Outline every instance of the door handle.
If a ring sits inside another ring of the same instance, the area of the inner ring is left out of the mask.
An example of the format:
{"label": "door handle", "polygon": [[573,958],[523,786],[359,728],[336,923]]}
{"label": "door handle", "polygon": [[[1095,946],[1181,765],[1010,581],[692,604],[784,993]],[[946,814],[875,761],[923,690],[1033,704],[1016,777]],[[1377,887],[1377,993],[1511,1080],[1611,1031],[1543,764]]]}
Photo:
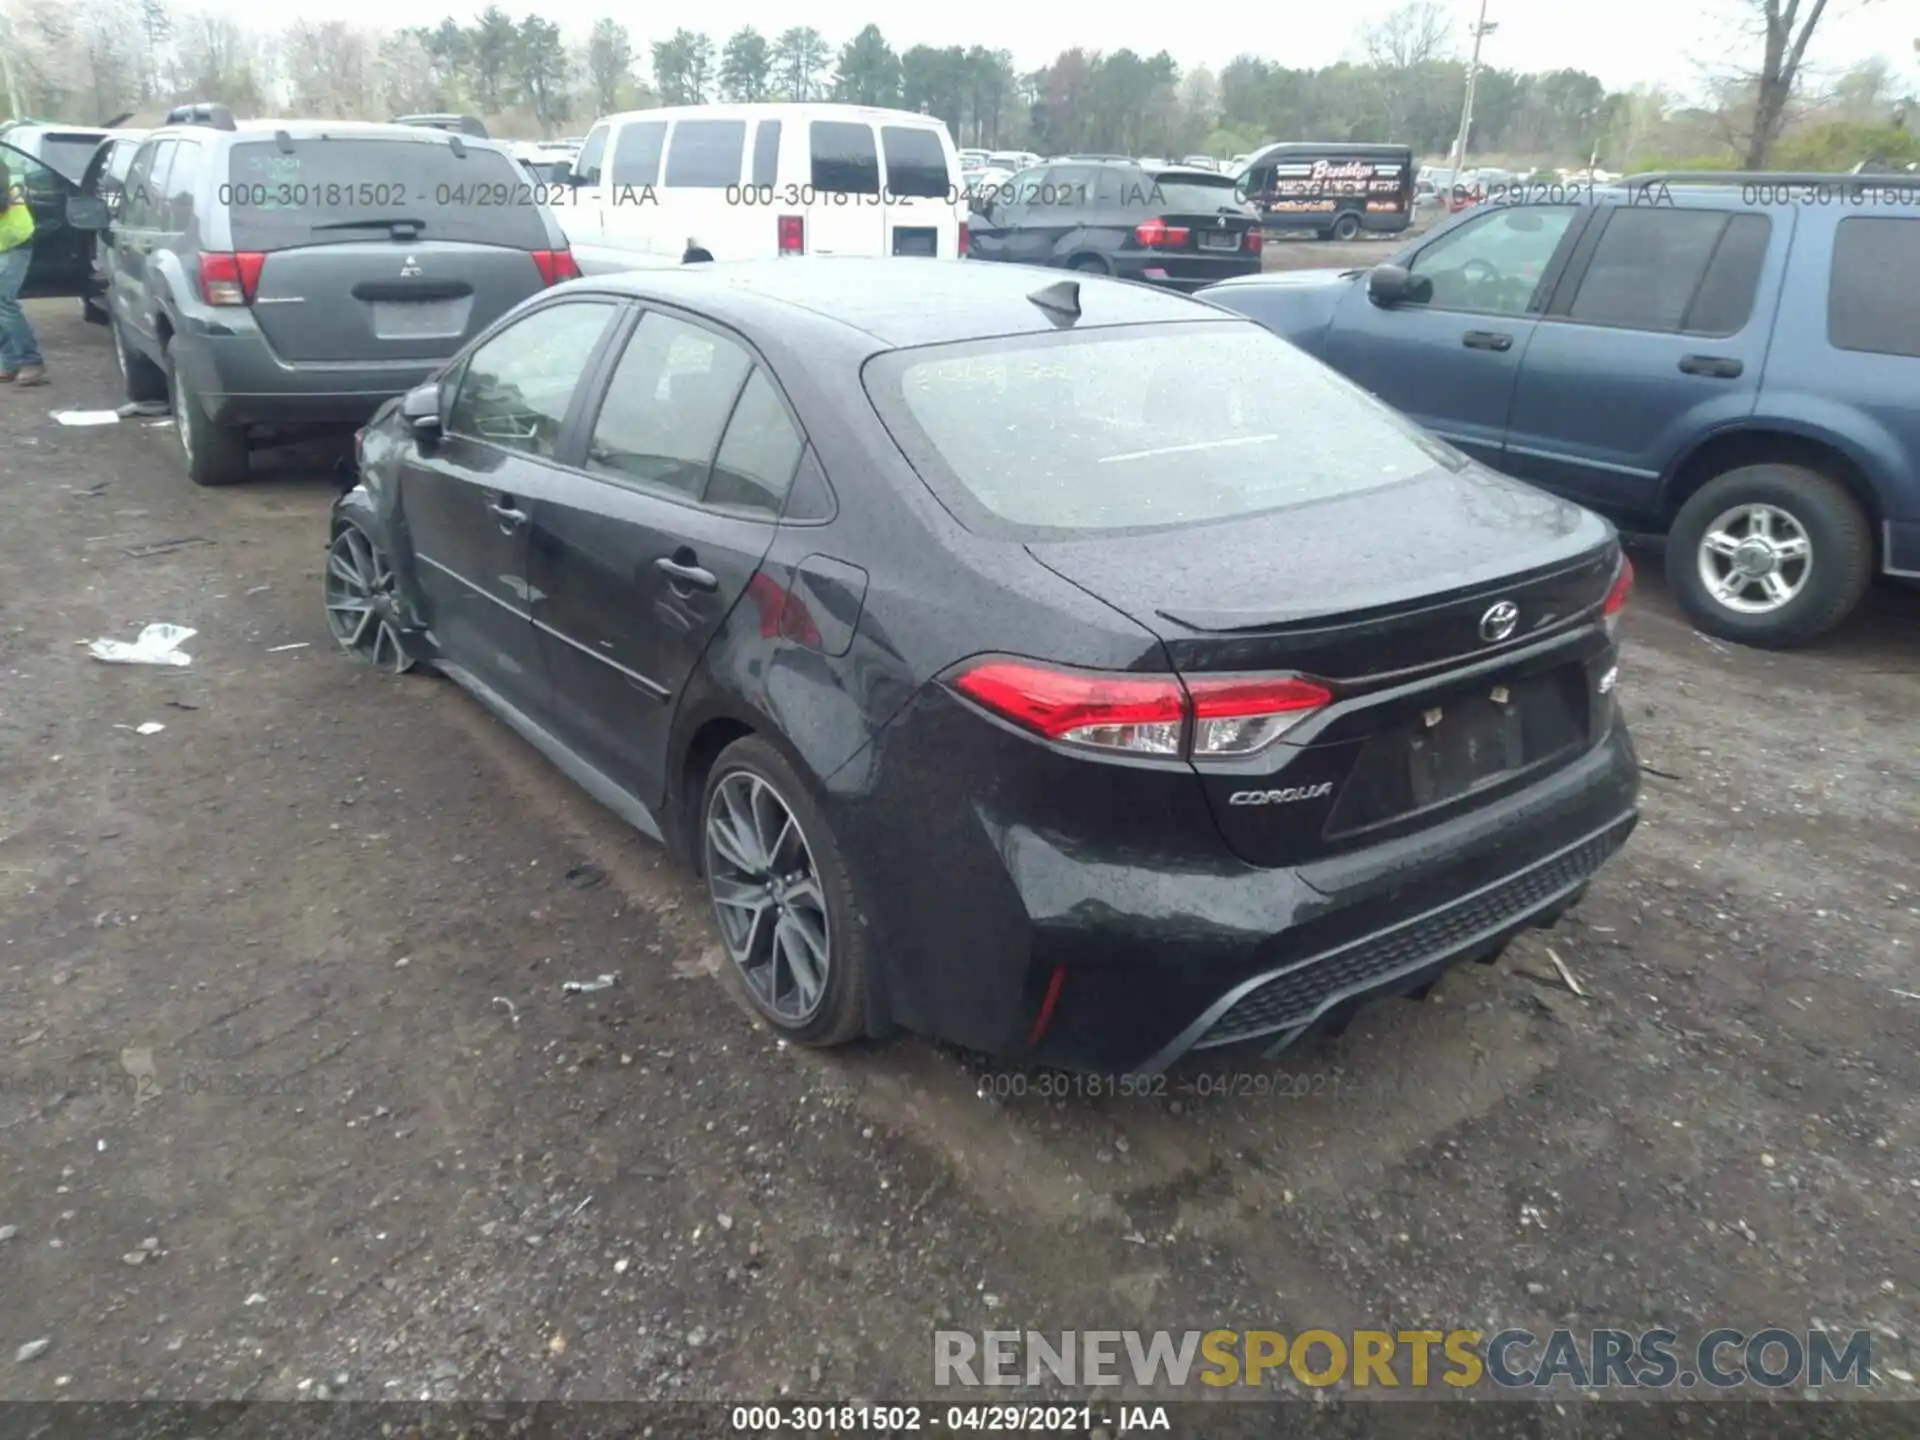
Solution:
{"label": "door handle", "polygon": [[1473,330],[1464,333],[1462,344],[1468,348],[1472,348],[1503,352],[1511,349],[1513,336],[1503,333],[1478,330]]}
{"label": "door handle", "polygon": [[493,498],[489,505],[490,512],[505,526],[516,526],[525,522],[528,518],[526,513],[514,507],[513,497],[502,494]]}
{"label": "door handle", "polygon": [[1744,371],[1743,362],[1737,358],[1705,355],[1686,355],[1679,360],[1678,367],[1682,373],[1718,378],[1738,378]]}
{"label": "door handle", "polygon": [[697,565],[690,550],[681,550],[674,556],[659,557],[656,561],[656,568],[669,577],[674,584],[696,590],[712,592],[718,589],[718,579],[713,573]]}

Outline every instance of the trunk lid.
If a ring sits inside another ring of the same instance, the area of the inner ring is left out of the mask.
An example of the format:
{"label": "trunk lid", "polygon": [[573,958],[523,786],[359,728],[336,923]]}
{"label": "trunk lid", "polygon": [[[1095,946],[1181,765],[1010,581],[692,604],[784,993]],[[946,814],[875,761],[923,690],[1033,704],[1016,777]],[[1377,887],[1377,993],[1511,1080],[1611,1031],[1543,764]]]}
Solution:
{"label": "trunk lid", "polygon": [[[1297,674],[1325,682],[1335,702],[1253,756],[1195,764],[1228,846],[1250,864],[1285,865],[1429,824],[1440,812],[1484,802],[1585,752],[1609,703],[1596,688],[1609,643],[1593,622],[1614,581],[1620,554],[1611,525],[1583,510],[1479,468],[1440,470],[1383,491],[1341,497],[1216,525],[1027,543],[1038,562],[1128,615],[1160,638],[1177,673]],[[1517,612],[1505,631],[1503,605]]]}
{"label": "trunk lid", "polygon": [[502,314],[545,286],[530,251],[495,246],[441,242],[398,241],[385,238],[290,248],[267,253],[251,306],[260,330],[277,355],[294,362],[431,360],[450,355]]}

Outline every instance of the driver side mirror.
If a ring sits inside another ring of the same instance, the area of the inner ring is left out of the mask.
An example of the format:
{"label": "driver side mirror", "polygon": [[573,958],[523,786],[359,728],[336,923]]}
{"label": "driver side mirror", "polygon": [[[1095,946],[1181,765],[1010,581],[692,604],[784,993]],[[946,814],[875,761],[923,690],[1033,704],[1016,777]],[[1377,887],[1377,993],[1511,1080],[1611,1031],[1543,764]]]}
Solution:
{"label": "driver side mirror", "polygon": [[439,440],[443,433],[443,420],[440,382],[435,380],[423,384],[406,393],[401,402],[401,415],[408,425],[417,443],[423,448],[428,448]]}
{"label": "driver side mirror", "polygon": [[1432,283],[1429,278],[1413,274],[1403,267],[1395,265],[1380,265],[1370,271],[1368,277],[1368,295],[1373,304],[1382,308],[1389,308],[1406,303],[1426,303],[1432,297]]}
{"label": "driver side mirror", "polygon": [[95,232],[105,230],[109,223],[109,207],[104,199],[91,195],[74,195],[67,198],[65,212],[68,225],[76,231]]}

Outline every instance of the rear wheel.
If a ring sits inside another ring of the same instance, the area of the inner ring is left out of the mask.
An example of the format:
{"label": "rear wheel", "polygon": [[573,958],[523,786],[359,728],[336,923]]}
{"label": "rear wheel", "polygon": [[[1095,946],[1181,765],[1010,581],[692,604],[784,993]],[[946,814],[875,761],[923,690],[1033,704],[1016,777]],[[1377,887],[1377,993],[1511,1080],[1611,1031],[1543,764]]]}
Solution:
{"label": "rear wheel", "polygon": [[1666,549],[1666,575],[1680,607],[1700,630],[1720,638],[1767,648],[1788,648],[1810,642],[1837,627],[1856,607],[1872,578],[1873,544],[1869,519],[1844,486],[1831,477],[1795,464],[1760,464],[1729,471],[1708,482],[1685,503],[1671,526]]}
{"label": "rear wheel", "polygon": [[169,350],[166,371],[170,403],[188,477],[199,486],[221,486],[239,483],[249,478],[248,451],[244,429],[214,425]]}
{"label": "rear wheel", "polygon": [[169,398],[166,373],[130,346],[120,322],[114,319],[109,322],[114,346],[116,361],[123,380],[123,387],[127,400],[137,403],[163,401]]}
{"label": "rear wheel", "polygon": [[1331,232],[1333,239],[1344,242],[1353,240],[1361,233],[1362,223],[1359,217],[1350,212],[1337,217]]}
{"label": "rear wheel", "polygon": [[1096,256],[1083,255],[1074,258],[1070,263],[1068,268],[1077,272],[1097,274],[1110,274],[1109,268],[1105,261]]}
{"label": "rear wheel", "polygon": [[759,737],[748,736],[723,750],[709,774],[702,807],[701,859],[716,921],[728,957],[727,984],[749,1007],[783,1037],[807,1046],[826,1047],[852,1040],[866,1031],[866,942],[849,875],[831,829],[796,772],[778,750]]}

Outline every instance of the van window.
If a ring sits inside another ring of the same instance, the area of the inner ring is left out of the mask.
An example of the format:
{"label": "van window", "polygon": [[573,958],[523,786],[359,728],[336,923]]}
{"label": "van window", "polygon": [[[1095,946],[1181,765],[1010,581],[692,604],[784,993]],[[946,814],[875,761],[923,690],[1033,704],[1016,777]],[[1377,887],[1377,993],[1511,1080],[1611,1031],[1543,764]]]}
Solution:
{"label": "van window", "polygon": [[937,132],[926,128],[903,126],[883,126],[881,131],[886,160],[888,193],[895,198],[946,198],[952,188],[945,151]]}
{"label": "van window", "polygon": [[609,169],[608,183],[617,186],[645,186],[657,184],[667,125],[666,121],[649,121],[627,124],[620,130]]}
{"label": "van window", "polygon": [[777,182],[781,127],[780,120],[762,120],[757,127],[753,160],[752,184],[758,187],[772,186]]}
{"label": "van window", "polygon": [[588,135],[578,155],[572,162],[572,172],[583,184],[598,185],[600,181],[609,127],[601,125],[593,128]]}
{"label": "van window", "polygon": [[1835,348],[1855,351],[1920,358],[1920,288],[1913,283],[1913,257],[1920,252],[1920,219],[1897,217],[1850,217],[1839,221],[1834,241],[1828,305],[1828,339]]}
{"label": "van window", "polygon": [[739,186],[745,139],[745,122],[737,120],[682,120],[674,127],[666,164],[665,185],[671,187],[725,189]]}
{"label": "van window", "polygon": [[872,128],[868,124],[837,121],[814,121],[810,123],[811,179],[813,188],[819,192],[876,195],[880,194],[878,153]]}

